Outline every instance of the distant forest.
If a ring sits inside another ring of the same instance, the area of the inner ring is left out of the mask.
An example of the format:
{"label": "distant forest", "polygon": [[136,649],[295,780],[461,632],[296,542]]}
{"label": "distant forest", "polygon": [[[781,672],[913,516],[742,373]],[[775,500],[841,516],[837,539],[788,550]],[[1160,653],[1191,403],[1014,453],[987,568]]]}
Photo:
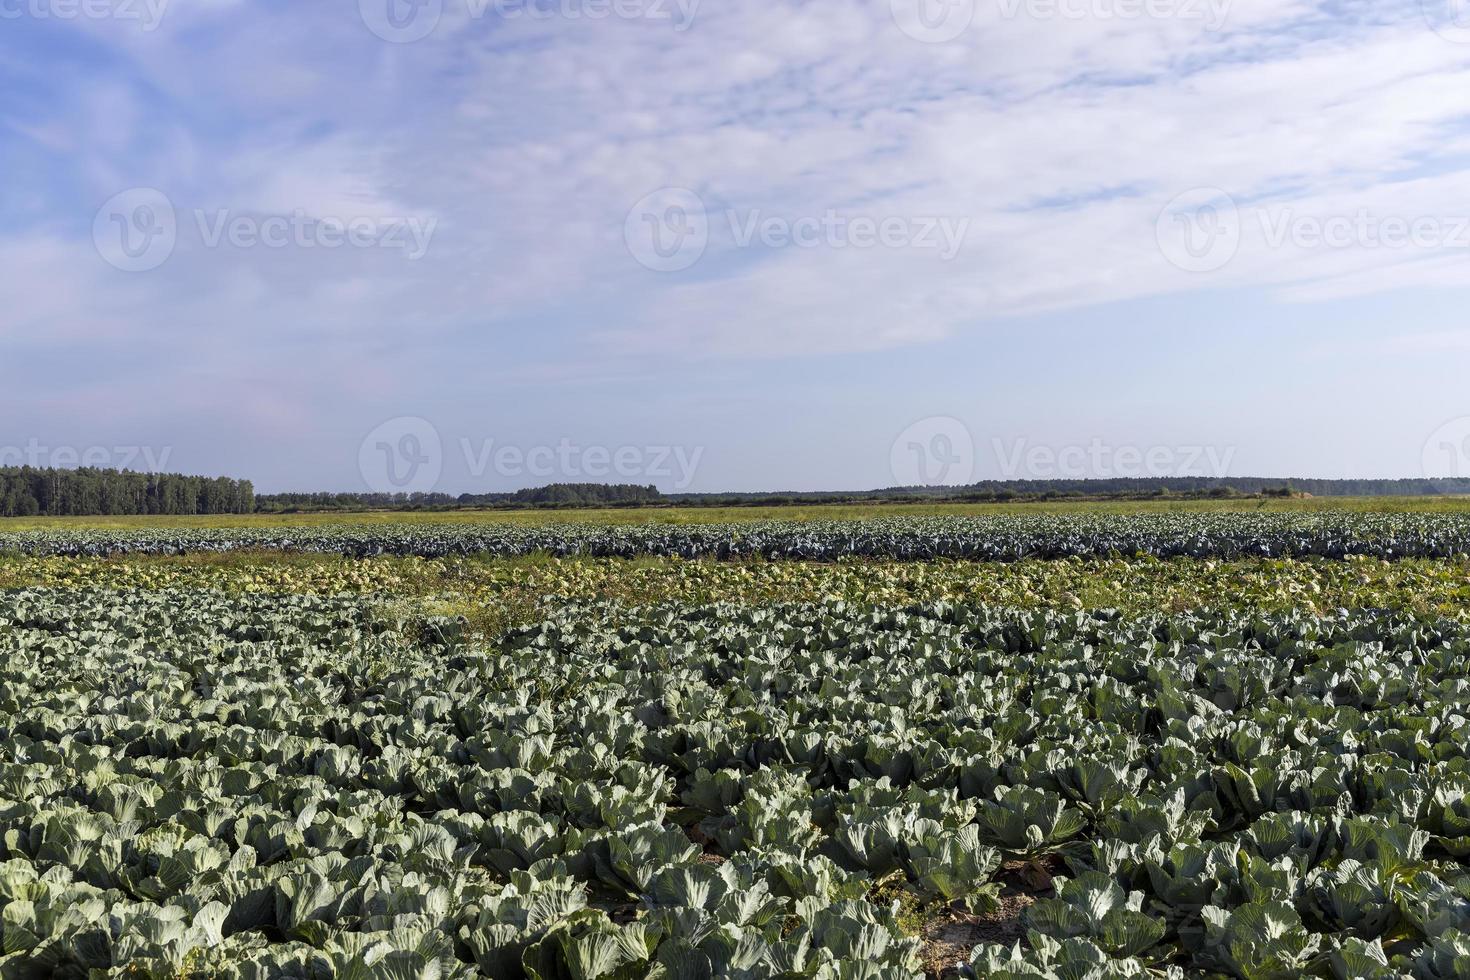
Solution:
{"label": "distant forest", "polygon": [[683,506],[770,506],[791,504],[885,502],[1003,502],[1035,500],[1176,498],[1181,499],[1223,499],[1262,496],[1294,496],[1349,497],[1470,495],[1470,478],[1422,479],[1376,479],[1342,480],[1317,479],[1176,477],[1165,478],[1069,479],[988,481],[960,486],[900,487],[868,491],[784,492],[667,495],[664,501]]}
{"label": "distant forest", "polygon": [[1032,495],[1144,495],[1158,493],[1191,494],[1230,491],[1246,494],[1268,494],[1287,489],[1295,493],[1316,496],[1426,496],[1470,493],[1470,479],[1332,479],[1229,477],[1225,478],[1196,477],[1161,478],[1073,479],[987,481],[956,488],[900,488],[899,492],[948,495],[1005,494]]}
{"label": "distant forest", "polygon": [[298,493],[255,495],[251,481],[170,474],[148,474],[95,469],[60,469],[0,468],[0,516],[187,515],[395,510],[631,508],[666,506],[751,507],[825,503],[1012,502],[1078,499],[1245,499],[1264,496],[1391,496],[1470,495],[1470,479],[1346,480],[1238,478],[1200,478],[992,481],[957,487],[904,487],[867,491],[694,494],[663,494],[653,485],[558,484],[506,493],[449,495],[440,493],[424,494]]}
{"label": "distant forest", "polygon": [[473,508],[542,509],[591,507],[638,507],[668,502],[655,486],[580,484],[559,484],[504,493],[450,495],[441,493],[391,494],[329,493],[292,493],[257,496],[257,511],[272,513],[297,511],[409,510]]}
{"label": "distant forest", "polygon": [[663,494],[652,486],[587,484],[559,484],[507,493],[450,495],[441,493],[404,495],[329,493],[260,495],[256,507],[263,512],[383,510],[528,509],[648,507],[665,506],[700,507],[757,507],[852,503],[1016,502],[1077,499],[1244,499],[1263,496],[1425,496],[1470,493],[1470,479],[1422,480],[1340,480],[1237,478],[1218,479],[1189,477],[1169,479],[990,481],[958,487],[903,487],[866,491]]}
{"label": "distant forest", "polygon": [[0,516],[181,515],[251,513],[255,511],[255,495],[250,481],[169,474],[151,474],[86,468],[74,469],[0,468]]}

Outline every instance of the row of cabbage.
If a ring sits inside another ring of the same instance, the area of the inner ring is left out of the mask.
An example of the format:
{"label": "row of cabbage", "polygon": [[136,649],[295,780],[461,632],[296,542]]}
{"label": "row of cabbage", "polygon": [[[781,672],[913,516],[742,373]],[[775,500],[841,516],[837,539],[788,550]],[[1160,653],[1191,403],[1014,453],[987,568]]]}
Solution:
{"label": "row of cabbage", "polygon": [[644,524],[620,526],[569,523],[528,526],[505,523],[411,523],[230,528],[165,528],[94,530],[53,529],[0,533],[0,550],[35,555],[175,554],[253,549],[279,549],[364,557],[387,554],[438,557],[474,554],[516,556],[538,553],[614,557],[653,556],[730,558],[755,557],[820,560],[854,557],[916,561],[943,558],[993,561],[1140,554],[1167,557],[1246,557],[1347,556],[1447,558],[1470,555],[1470,514],[1209,512],[1129,515],[1057,514],[911,518],[897,517],[860,521],[818,521],[691,525]]}
{"label": "row of cabbage", "polygon": [[492,645],[468,644],[455,621],[402,617],[357,601],[172,592],[28,592],[0,595],[0,976],[89,977],[116,969],[143,976],[351,978],[918,978],[920,942],[876,895],[878,882],[901,882],[920,902],[985,910],[1006,862],[1064,862],[1056,891],[1024,912],[1025,944],[981,947],[955,969],[972,977],[1470,977],[1470,628],[1392,615],[1117,617],[940,605],[887,611],[848,605],[676,608],[569,607]]}

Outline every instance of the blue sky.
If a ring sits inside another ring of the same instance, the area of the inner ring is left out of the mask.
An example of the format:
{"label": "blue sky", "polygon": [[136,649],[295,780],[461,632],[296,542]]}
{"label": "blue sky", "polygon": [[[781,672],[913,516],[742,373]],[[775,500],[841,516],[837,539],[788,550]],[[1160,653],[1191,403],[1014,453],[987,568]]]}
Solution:
{"label": "blue sky", "polygon": [[624,478],[676,490],[855,488],[962,478],[1149,475],[1470,476],[1470,2],[1255,0],[424,0],[0,0],[0,408],[0,461],[69,462],[68,452],[121,466],[145,451],[172,470],[251,476],[261,488],[501,490],[557,480]]}

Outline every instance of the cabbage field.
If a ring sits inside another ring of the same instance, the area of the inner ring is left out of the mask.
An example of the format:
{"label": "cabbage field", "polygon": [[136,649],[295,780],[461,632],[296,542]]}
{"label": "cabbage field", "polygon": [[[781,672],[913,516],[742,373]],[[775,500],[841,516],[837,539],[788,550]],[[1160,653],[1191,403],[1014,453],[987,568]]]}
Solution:
{"label": "cabbage field", "polygon": [[322,525],[250,527],[0,531],[0,550],[33,555],[89,556],[115,554],[159,555],[261,549],[338,554],[355,557],[386,555],[439,557],[477,554],[504,557],[542,553],[551,555],[708,557],[722,560],[750,558],[827,561],[849,558],[912,561],[947,559],[1002,561],[1139,554],[1160,557],[1320,557],[1447,558],[1470,556],[1470,513],[1261,512],[1002,515],[986,517],[882,518],[846,521],[760,521],[731,524],[666,524],[608,525],[567,523],[532,526],[484,523]]}
{"label": "cabbage field", "polygon": [[254,532],[40,532],[0,539],[0,767],[0,977],[375,978],[824,978],[1470,978],[1470,574],[1459,521],[1434,516],[1253,515],[1033,518],[700,528],[310,528],[264,552]]}

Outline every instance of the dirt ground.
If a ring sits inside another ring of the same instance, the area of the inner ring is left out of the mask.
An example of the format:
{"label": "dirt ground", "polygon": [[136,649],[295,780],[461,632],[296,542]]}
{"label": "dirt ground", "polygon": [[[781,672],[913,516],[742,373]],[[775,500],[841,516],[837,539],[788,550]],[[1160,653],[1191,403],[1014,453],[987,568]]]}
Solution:
{"label": "dirt ground", "polygon": [[1035,865],[1014,862],[1006,865],[1000,877],[1004,887],[995,910],[978,915],[955,911],[931,921],[925,928],[921,956],[926,976],[934,980],[956,977],[957,966],[968,962],[973,948],[986,943],[1010,946],[1023,939],[1022,912],[1040,898],[1054,896],[1051,877],[1061,869],[1057,864]]}

